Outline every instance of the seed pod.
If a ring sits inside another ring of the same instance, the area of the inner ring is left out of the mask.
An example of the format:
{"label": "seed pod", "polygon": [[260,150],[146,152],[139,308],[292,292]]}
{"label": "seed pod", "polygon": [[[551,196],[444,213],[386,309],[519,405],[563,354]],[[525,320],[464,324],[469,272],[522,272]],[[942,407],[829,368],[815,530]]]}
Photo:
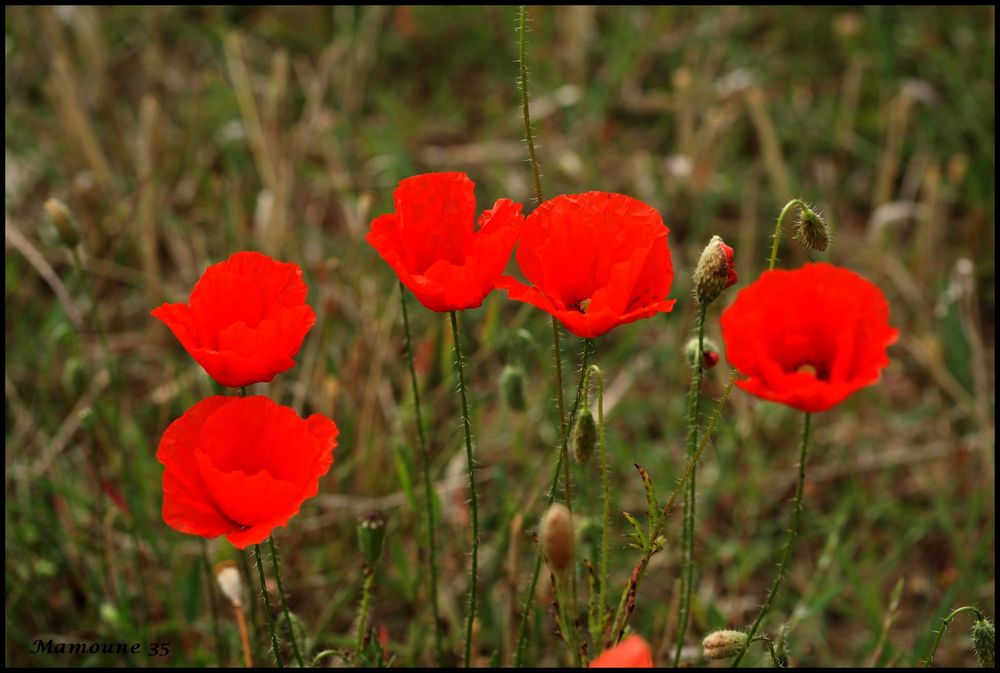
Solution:
{"label": "seed pod", "polygon": [[550,568],[554,574],[559,575],[571,566],[574,553],[574,527],[571,514],[567,507],[560,503],[553,503],[543,517],[541,525],[543,553]]}
{"label": "seed pod", "polygon": [[706,305],[715,300],[724,290],[737,282],[733,258],[734,252],[732,248],[724,243],[720,236],[714,235],[703,251],[694,273],[694,283],[696,297],[699,303]]}
{"label": "seed pod", "polygon": [[721,630],[709,634],[703,641],[704,655],[706,659],[713,660],[723,659],[735,656],[741,651],[747,640],[747,634],[741,631],[729,630]]}
{"label": "seed pod", "polygon": [[795,224],[793,237],[809,249],[822,252],[828,247],[830,235],[828,226],[823,218],[811,208],[802,208],[799,212],[799,217]]}
{"label": "seed pod", "polygon": [[975,654],[979,662],[982,667],[991,668],[995,668],[995,625],[988,619],[984,618],[975,622],[971,631],[971,637]]}
{"label": "seed pod", "polygon": [[592,456],[596,443],[597,429],[595,420],[589,406],[582,406],[575,424],[573,435],[573,449],[576,460],[582,465],[586,465]]}
{"label": "seed pod", "polygon": [[214,569],[217,581],[223,594],[228,598],[234,607],[241,607],[243,600],[243,592],[242,579],[234,561],[226,561],[216,565]]}
{"label": "seed pod", "polygon": [[381,556],[385,534],[385,521],[383,515],[376,510],[360,516],[357,528],[359,545],[363,559],[368,567],[374,567]]}
{"label": "seed pod", "polygon": [[503,369],[500,376],[500,382],[501,396],[509,408],[515,411],[522,411],[526,408],[526,404],[524,392],[524,373],[522,368],[514,365],[506,365]]}

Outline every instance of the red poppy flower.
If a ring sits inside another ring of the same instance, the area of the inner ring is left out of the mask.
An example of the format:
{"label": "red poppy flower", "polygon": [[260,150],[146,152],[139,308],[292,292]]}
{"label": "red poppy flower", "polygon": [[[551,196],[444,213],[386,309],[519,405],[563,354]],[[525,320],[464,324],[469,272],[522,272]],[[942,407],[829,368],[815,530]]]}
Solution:
{"label": "red poppy flower", "polygon": [[633,634],[626,638],[618,645],[604,652],[590,663],[589,668],[653,668],[651,649],[648,644],[642,637]]}
{"label": "red poppy flower", "polygon": [[334,422],[317,413],[303,420],[291,408],[279,405],[264,396],[243,397],[212,396],[196,404],[164,431],[156,456],[165,467],[163,478],[163,519],[169,526],[181,532],[211,538],[225,534],[232,544],[241,549],[264,540],[275,527],[285,525],[298,511],[303,501],[318,493],[318,481],[331,467],[338,430]]}
{"label": "red poppy flower", "polygon": [[378,217],[372,223],[366,241],[373,246],[426,308],[441,312],[479,307],[489,293],[509,260],[524,220],[520,212],[523,206],[508,199],[500,199],[478,218],[478,230],[474,230],[475,210],[474,184],[463,172],[419,174],[401,181],[394,193],[395,212]]}
{"label": "red poppy flower", "polygon": [[187,351],[214,379],[224,386],[237,387],[268,381],[294,365],[293,357],[298,351],[306,334],[315,323],[315,313],[305,302],[307,287],[303,281],[301,269],[296,264],[279,262],[257,252],[241,252],[232,255],[227,261],[209,267],[196,284],[188,303],[164,304],[151,312],[171,329]]}
{"label": "red poppy flower", "polygon": [[617,326],[671,310],[676,300],[666,300],[674,276],[667,240],[668,230],[656,210],[642,202],[624,195],[601,192],[589,192],[576,195],[561,195],[543,203],[527,217],[516,257],[521,271],[533,287],[507,276],[501,278],[496,287],[506,289],[511,299],[529,303],[553,315],[572,333],[583,338],[596,337]]}
{"label": "red poppy flower", "polygon": [[888,363],[887,347],[897,340],[898,330],[888,326],[889,305],[879,288],[852,271],[824,263],[814,263],[793,271],[777,270],[764,272],[759,279],[739,293],[735,301],[722,315],[721,323],[728,359],[738,371],[749,378],[737,382],[741,388],[764,399],[780,402],[806,412],[823,411],[837,404],[859,389],[876,382],[881,371]]}

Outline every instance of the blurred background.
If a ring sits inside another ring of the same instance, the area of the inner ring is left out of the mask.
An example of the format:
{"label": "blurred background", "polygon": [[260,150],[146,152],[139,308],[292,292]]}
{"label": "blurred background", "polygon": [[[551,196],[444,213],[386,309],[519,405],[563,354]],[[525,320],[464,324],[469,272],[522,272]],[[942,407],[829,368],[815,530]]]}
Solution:
{"label": "blurred background", "polygon": [[[5,9],[5,581],[6,665],[234,665],[240,661],[235,621],[207,566],[242,557],[223,539],[202,543],[163,524],[157,444],[166,426],[202,397],[221,392],[149,311],[164,301],[184,301],[203,269],[239,250],[254,249],[302,265],[318,319],[291,371],[249,391],[334,419],[341,429],[334,467],[289,526],[275,531],[291,608],[301,622],[310,653],[351,646],[362,572],[354,533],[358,514],[378,508],[388,516],[387,547],[376,576],[371,620],[395,665],[433,664],[422,540],[419,470],[396,277],[363,240],[372,218],[390,210],[397,181],[421,171],[465,170],[476,183],[480,209],[505,196],[534,207],[517,86],[517,7],[103,8],[78,6]],[[792,196],[814,203],[833,228],[833,243],[819,258],[854,269],[884,289],[901,336],[880,382],[814,419],[803,521],[789,576],[763,630],[773,635],[786,623],[791,665],[917,665],[941,616],[965,603],[995,614],[995,11],[994,7],[726,8],[530,7],[529,88],[545,195],[600,190],[626,193],[656,206],[670,228],[675,311],[620,328],[598,340],[595,358],[608,378],[606,413],[615,509],[642,513],[646,501],[633,462],[646,467],[664,499],[683,469],[687,368],[682,353],[695,321],[689,276],[703,246],[717,233],[735,248],[740,288],[765,269],[775,217]],[[533,539],[557,441],[548,315],[495,294],[464,316],[481,485],[481,607],[476,660],[505,664],[534,558]],[[700,638],[715,628],[748,626],[765,596],[790,514],[800,413],[735,391],[700,466],[697,538],[698,578],[685,661],[697,662]],[[409,298],[440,512],[441,607],[448,652],[460,652],[468,551],[464,456],[447,317],[423,309]],[[664,665],[673,640],[681,528],[679,510],[667,524],[668,548],[653,559],[631,620]],[[33,640],[170,643],[168,657],[31,654]],[[563,662],[542,587],[529,656],[539,666]],[[505,408],[496,385],[504,363],[520,360],[528,370],[526,412]],[[626,521],[614,514],[611,594],[617,596],[639,554],[625,546]],[[579,516],[599,517],[599,484],[595,463],[573,467]],[[973,665],[966,624],[960,616],[942,642],[935,664]],[[50,196],[65,201],[78,226],[79,244],[71,249],[43,213]],[[811,259],[801,246],[785,239],[778,265],[792,269]],[[720,365],[707,376],[705,409],[721,394],[728,370]],[[569,334],[562,340],[568,380],[581,343]],[[708,336],[721,344],[717,319],[734,290],[709,311]],[[532,332],[536,347],[511,349],[514,329]],[[256,631],[255,662],[269,662],[265,632]],[[593,540],[583,525],[580,556],[593,559]],[[251,626],[263,619],[252,598]]]}

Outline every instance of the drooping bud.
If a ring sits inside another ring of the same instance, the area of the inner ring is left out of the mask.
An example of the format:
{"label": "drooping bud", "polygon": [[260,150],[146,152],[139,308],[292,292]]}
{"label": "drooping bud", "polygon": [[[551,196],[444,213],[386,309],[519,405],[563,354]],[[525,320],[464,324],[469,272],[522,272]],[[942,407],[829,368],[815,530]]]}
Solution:
{"label": "drooping bud", "polygon": [[243,598],[243,590],[242,579],[234,561],[226,561],[216,565],[214,569],[216,578],[222,592],[235,608],[242,606]]}
{"label": "drooping bud", "polygon": [[568,508],[560,503],[553,503],[544,515],[541,522],[541,534],[543,553],[548,564],[553,573],[557,575],[561,574],[571,565],[574,554],[574,527],[571,514]]}
{"label": "drooping bud", "polygon": [[979,662],[982,667],[991,668],[995,668],[995,626],[987,617],[974,622],[971,632],[974,652]]}
{"label": "drooping bud", "polygon": [[830,235],[828,226],[823,218],[811,208],[800,208],[799,217],[795,223],[793,237],[809,249],[822,252],[828,247]]}
{"label": "drooping bud", "polygon": [[359,545],[364,561],[368,567],[374,567],[381,556],[385,534],[385,520],[381,512],[373,511],[360,516],[357,528]]}
{"label": "drooping bud", "polygon": [[64,244],[70,247],[76,246],[79,241],[79,229],[67,206],[60,200],[53,198],[49,198],[43,206],[47,216],[57,231]]}
{"label": "drooping bud", "polygon": [[[709,369],[715,366],[719,362],[718,348],[717,344],[711,339],[705,338],[702,343],[701,361],[703,368]],[[685,357],[689,366],[693,367],[698,357],[698,338],[691,338],[685,346]]]}
{"label": "drooping bud", "polygon": [[732,248],[724,243],[720,236],[714,235],[702,253],[694,274],[694,282],[696,298],[701,304],[706,305],[715,300],[724,290],[738,281],[734,265],[734,252]]}
{"label": "drooping bud", "polygon": [[506,365],[502,370],[499,381],[502,398],[509,408],[515,411],[523,411],[526,407],[524,392],[524,373],[522,367],[511,365]]}
{"label": "drooping bud", "polygon": [[709,660],[715,660],[728,658],[736,655],[741,651],[747,640],[747,634],[741,631],[729,630],[721,630],[709,634],[703,641],[704,657]]}
{"label": "drooping bud", "polygon": [[588,404],[583,404],[575,424],[572,440],[574,456],[581,465],[587,465],[592,455],[596,444],[597,434],[597,425]]}

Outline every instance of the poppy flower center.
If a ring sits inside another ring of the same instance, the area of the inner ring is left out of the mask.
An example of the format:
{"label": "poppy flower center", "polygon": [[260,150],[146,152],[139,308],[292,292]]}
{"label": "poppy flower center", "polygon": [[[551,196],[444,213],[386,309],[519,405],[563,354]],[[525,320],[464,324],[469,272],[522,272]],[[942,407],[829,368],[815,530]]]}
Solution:
{"label": "poppy flower center", "polygon": [[581,313],[586,313],[589,306],[591,302],[591,298],[586,298],[573,305],[573,308],[575,308]]}
{"label": "poppy flower center", "polygon": [[810,362],[798,364],[798,366],[793,370],[797,373],[803,373],[808,374],[819,380],[829,380],[829,368],[823,364],[814,364]]}

